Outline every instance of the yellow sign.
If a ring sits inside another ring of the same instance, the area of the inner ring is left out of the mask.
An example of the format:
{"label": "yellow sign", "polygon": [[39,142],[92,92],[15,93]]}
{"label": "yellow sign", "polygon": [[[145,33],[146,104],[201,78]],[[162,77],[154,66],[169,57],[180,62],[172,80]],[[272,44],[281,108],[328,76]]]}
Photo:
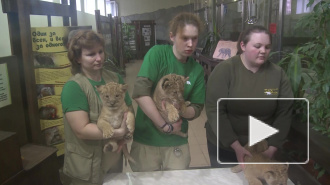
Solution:
{"label": "yellow sign", "polygon": [[66,51],[65,43],[63,42],[64,40],[64,36],[68,34],[69,29],[66,27],[34,27],[36,28],[31,28],[32,44],[32,49],[33,51],[42,52],[61,52]]}
{"label": "yellow sign", "polygon": [[67,68],[53,69],[43,68],[39,68],[35,69],[35,76],[36,84],[65,84],[70,77],[72,76],[71,71],[71,67],[65,67]]}

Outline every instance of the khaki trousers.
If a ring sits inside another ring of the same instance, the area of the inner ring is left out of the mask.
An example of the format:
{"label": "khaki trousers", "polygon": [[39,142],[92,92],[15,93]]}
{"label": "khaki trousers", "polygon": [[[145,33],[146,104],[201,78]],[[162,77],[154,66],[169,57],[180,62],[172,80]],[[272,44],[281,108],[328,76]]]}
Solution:
{"label": "khaki trousers", "polygon": [[[122,152],[118,153],[114,152],[107,152],[103,154],[102,159],[102,168],[103,176],[104,178],[106,174],[111,173],[122,173],[123,167],[123,156]],[[71,178],[71,182],[70,185],[102,185],[103,183],[103,178],[101,183],[93,183],[84,181],[79,179],[73,178]]]}
{"label": "khaki trousers", "polygon": [[134,165],[131,161],[130,164],[132,171],[137,172],[159,171],[160,170],[182,170],[188,168],[191,160],[189,148],[188,144],[178,146],[168,147],[159,147],[146,145],[133,141],[130,153],[132,157],[136,162]]}

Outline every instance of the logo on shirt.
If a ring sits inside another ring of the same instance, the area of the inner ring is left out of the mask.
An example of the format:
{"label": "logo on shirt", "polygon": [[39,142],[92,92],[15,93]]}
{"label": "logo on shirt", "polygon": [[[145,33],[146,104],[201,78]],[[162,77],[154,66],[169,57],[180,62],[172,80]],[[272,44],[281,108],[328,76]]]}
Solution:
{"label": "logo on shirt", "polygon": [[267,95],[277,95],[278,93],[278,88],[274,88],[276,89],[264,89],[264,94]]}
{"label": "logo on shirt", "polygon": [[191,85],[191,82],[189,81],[187,81],[186,84]]}

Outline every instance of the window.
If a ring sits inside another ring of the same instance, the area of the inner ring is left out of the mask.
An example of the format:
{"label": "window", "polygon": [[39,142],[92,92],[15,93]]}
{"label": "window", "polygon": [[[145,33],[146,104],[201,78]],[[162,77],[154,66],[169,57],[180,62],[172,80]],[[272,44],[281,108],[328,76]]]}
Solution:
{"label": "window", "polygon": [[[76,9],[79,11],[81,11],[81,0],[76,0]],[[69,3],[71,2],[69,1],[68,1]]]}
{"label": "window", "polygon": [[118,16],[118,5],[116,1],[114,1],[106,0],[106,14],[112,14],[113,18],[115,16]]}
{"label": "window", "polygon": [[[81,0],[76,0],[76,9],[77,11],[81,11]],[[68,5],[70,5],[70,0],[68,0]]]}
{"label": "window", "polygon": [[291,15],[291,0],[287,0],[286,3],[286,15]]}
{"label": "window", "polygon": [[95,9],[96,9],[95,5],[95,1],[93,0],[84,0],[84,4],[85,12],[91,14],[95,15],[93,14],[95,14]]}
{"label": "window", "polygon": [[97,0],[97,9],[100,10],[100,14],[104,16],[106,16],[105,11],[105,1],[103,0]]}
{"label": "window", "polygon": [[315,0],[312,6],[311,7],[307,7],[307,5],[309,2],[309,0],[297,0],[296,13],[297,14],[307,13],[311,12],[311,11],[317,3],[318,3],[322,0]]}

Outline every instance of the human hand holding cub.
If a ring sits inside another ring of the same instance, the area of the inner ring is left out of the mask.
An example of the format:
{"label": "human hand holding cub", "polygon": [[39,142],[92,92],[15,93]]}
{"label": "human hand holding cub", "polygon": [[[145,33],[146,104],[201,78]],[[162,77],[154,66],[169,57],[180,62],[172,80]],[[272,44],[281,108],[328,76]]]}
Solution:
{"label": "human hand holding cub", "polygon": [[[172,132],[177,132],[181,131],[182,120],[179,116],[179,114],[177,119],[176,119],[177,121],[173,123],[172,122],[173,130]],[[163,100],[162,103],[162,108],[165,112],[166,110],[166,106],[165,108],[166,101]],[[169,129],[166,127],[164,127],[163,130],[165,132]]]}

